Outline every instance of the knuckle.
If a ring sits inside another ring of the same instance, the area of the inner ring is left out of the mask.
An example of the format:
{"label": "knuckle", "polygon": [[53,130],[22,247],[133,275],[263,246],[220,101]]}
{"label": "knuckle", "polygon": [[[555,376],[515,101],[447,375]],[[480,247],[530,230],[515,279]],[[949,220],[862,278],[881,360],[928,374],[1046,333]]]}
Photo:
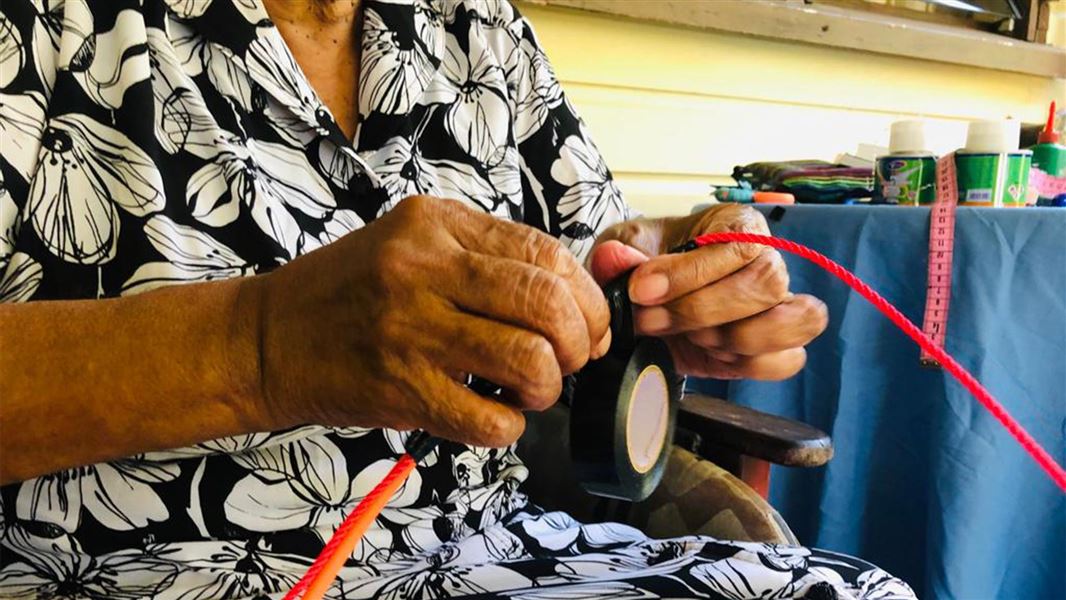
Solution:
{"label": "knuckle", "polygon": [[536,329],[543,334],[554,348],[560,369],[566,372],[573,372],[580,368],[587,359],[589,350],[588,328],[579,310],[569,300],[569,290],[567,281],[558,275],[540,270],[534,272],[529,283],[526,312],[536,324]]}
{"label": "knuckle", "polygon": [[767,235],[771,233],[764,214],[757,210],[749,206],[743,206],[744,211],[741,216],[742,224],[741,226],[742,230],[750,233],[763,234]]}
{"label": "knuckle", "polygon": [[468,251],[460,251],[451,263],[457,280],[464,288],[471,289],[476,289],[480,286],[485,285],[483,273],[483,267],[479,255]]}
{"label": "knuckle", "polygon": [[543,337],[536,335],[514,336],[512,344],[512,350],[515,361],[529,378],[532,372],[544,370],[544,365],[555,360],[553,348],[550,342]]}
{"label": "knuckle", "polygon": [[738,261],[746,264],[758,259],[763,252],[763,248],[757,244],[733,242],[729,244],[730,251]]}
{"label": "knuckle", "polygon": [[611,318],[610,309],[605,299],[601,295],[594,298],[594,306],[592,312],[589,329],[591,333],[590,344],[595,343],[603,338],[609,332]]}
{"label": "knuckle", "polygon": [[611,235],[607,236],[607,239],[616,239],[628,245],[633,246],[640,244],[645,241],[644,238],[649,234],[647,226],[641,220],[629,220],[616,224],[609,229]]}
{"label": "knuckle", "polygon": [[427,212],[436,204],[431,197],[424,195],[414,195],[404,199],[398,204],[394,210],[400,212],[400,214],[419,214]]}
{"label": "knuckle", "polygon": [[395,238],[387,238],[380,243],[377,248],[372,259],[373,263],[381,269],[378,270],[393,270],[405,263],[410,254],[409,250],[404,242]]}
{"label": "knuckle", "polygon": [[531,369],[530,377],[531,381],[530,388],[524,396],[524,404],[527,409],[538,411],[542,411],[552,406],[558,399],[562,392],[562,376],[553,376],[552,372],[558,375],[558,370],[549,365],[544,368],[535,370]]}
{"label": "knuckle", "polygon": [[457,213],[472,212],[471,209],[460,201],[455,199],[448,198],[446,199],[433,199],[436,209],[440,211],[454,214]]}
{"label": "knuckle", "polygon": [[380,243],[369,261],[371,265],[369,276],[371,280],[377,287],[389,289],[399,284],[405,280],[409,266],[412,264],[413,255],[412,250],[404,241],[394,238],[388,238]]}
{"label": "knuckle", "polygon": [[564,306],[563,302],[566,292],[564,280],[557,275],[543,270],[532,270],[525,276],[521,290],[523,303],[523,313],[528,315],[537,327],[544,329],[546,333],[556,333],[559,316],[564,313]]}
{"label": "knuckle", "polygon": [[713,265],[711,260],[696,259],[695,254],[692,260],[687,260],[680,263],[684,265],[683,269],[679,270],[677,278],[682,281],[688,282],[687,287],[696,288],[711,283],[715,275],[715,265]]}
{"label": "knuckle", "polygon": [[716,219],[722,228],[732,231],[752,233],[769,233],[768,225],[762,213],[750,206],[737,204],[731,204],[728,211],[723,211]]}
{"label": "knuckle", "polygon": [[570,275],[573,271],[576,263],[573,256],[566,247],[556,239],[535,230],[529,230],[525,241],[529,259],[534,264],[564,276]]}
{"label": "knuckle", "polygon": [[743,227],[753,222],[760,214],[760,213],[750,206],[735,204],[732,206],[734,210],[730,216],[734,226]]}
{"label": "knuckle", "polygon": [[763,234],[770,234],[769,227],[764,215],[759,211],[750,206],[730,203],[728,204],[720,204],[710,208],[700,220],[700,225],[703,231],[730,231]]}
{"label": "knuckle", "polygon": [[502,411],[494,411],[490,412],[485,412],[480,419],[480,428],[482,436],[482,443],[491,447],[500,447],[508,445],[516,439],[511,417]]}
{"label": "knuckle", "polygon": [[754,271],[754,277],[757,288],[756,292],[771,306],[777,305],[788,297],[790,281],[787,269],[779,254],[775,251],[770,251],[752,264]]}
{"label": "knuckle", "polygon": [[774,296],[779,302],[784,300],[788,297],[790,285],[790,276],[786,265],[780,253],[773,249],[770,253],[772,266],[772,289]]}
{"label": "knuckle", "polygon": [[544,337],[536,335],[522,335],[513,340],[513,354],[508,354],[514,368],[522,382],[521,394],[526,405],[535,410],[542,410],[553,404],[561,392],[561,375],[552,344]]}
{"label": "knuckle", "polygon": [[722,229],[730,229],[729,225],[738,221],[741,214],[746,207],[742,205],[734,203],[723,203],[711,206],[705,211],[700,219],[700,225],[705,228]]}
{"label": "knuckle", "polygon": [[406,320],[401,311],[391,306],[386,306],[381,309],[371,325],[372,332],[374,339],[379,340],[384,344],[391,344],[399,340],[404,340],[408,335]]}
{"label": "knuckle", "polygon": [[581,369],[588,360],[590,349],[586,334],[577,332],[574,328],[569,328],[562,336],[557,358],[560,371],[566,373],[574,373]]}

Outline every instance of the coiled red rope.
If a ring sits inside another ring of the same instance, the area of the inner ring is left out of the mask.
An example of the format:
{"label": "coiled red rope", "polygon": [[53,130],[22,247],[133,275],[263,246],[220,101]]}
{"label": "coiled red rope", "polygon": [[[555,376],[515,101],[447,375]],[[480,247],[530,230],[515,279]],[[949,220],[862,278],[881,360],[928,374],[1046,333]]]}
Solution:
{"label": "coiled red rope", "polygon": [[[724,232],[701,235],[682,248],[691,249],[719,243],[749,243],[767,246],[797,255],[814,263],[831,273],[865,298],[937,361],[983,405],[1008,431],[1062,491],[1066,491],[1066,472],[979,382],[942,348],[936,344],[891,304],[856,276],[839,264],[818,252],[794,242],[770,236],[736,232]],[[414,468],[415,461],[409,454],[403,456],[388,474],[359,504],[340,526],[301,579],[286,596],[284,600],[321,600],[354,550],[362,536]]]}

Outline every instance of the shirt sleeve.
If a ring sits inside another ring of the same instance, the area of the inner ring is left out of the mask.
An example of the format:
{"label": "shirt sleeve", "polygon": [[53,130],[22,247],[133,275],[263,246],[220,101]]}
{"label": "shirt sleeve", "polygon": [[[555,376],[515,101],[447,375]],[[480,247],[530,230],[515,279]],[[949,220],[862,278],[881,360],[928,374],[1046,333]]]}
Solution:
{"label": "shirt sleeve", "polygon": [[600,233],[612,225],[631,218],[632,214],[584,123],[566,96],[547,57],[540,46],[530,22],[515,12],[516,19],[510,29],[517,39],[517,49],[508,67],[508,84],[515,116],[514,133],[519,153],[523,199],[523,219],[525,223],[548,232],[562,241],[583,261]]}

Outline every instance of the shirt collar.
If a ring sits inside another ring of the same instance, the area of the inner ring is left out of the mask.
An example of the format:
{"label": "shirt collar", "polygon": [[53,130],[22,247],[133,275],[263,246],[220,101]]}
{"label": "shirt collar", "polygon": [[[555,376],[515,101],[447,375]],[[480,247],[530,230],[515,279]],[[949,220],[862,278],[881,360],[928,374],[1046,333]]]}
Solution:
{"label": "shirt collar", "polygon": [[[363,0],[364,13],[358,107],[361,120],[359,139],[366,117],[374,113],[390,116],[405,116],[422,97],[440,65],[444,49],[444,17],[438,0]],[[240,54],[254,42],[271,42],[278,48],[279,57],[276,74],[307,82],[270,18],[261,0],[217,0],[207,3],[202,0],[165,0],[177,17],[184,19],[206,40],[232,49]],[[303,94],[290,94],[264,78],[263,69],[249,69],[249,78],[297,116],[304,126],[321,129],[323,125],[313,110],[308,110]],[[393,135],[403,119],[386,119],[382,125],[388,131],[377,129],[374,137],[379,139]],[[348,145],[334,123],[327,135],[342,147]],[[321,107],[321,100],[310,89],[311,100]]]}

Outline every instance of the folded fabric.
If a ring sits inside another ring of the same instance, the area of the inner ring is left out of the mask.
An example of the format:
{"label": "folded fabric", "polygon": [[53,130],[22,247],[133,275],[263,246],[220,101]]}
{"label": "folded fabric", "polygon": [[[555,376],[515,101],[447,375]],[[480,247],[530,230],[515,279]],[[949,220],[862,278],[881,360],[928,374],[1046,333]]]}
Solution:
{"label": "folded fabric", "polygon": [[735,167],[733,177],[740,183],[748,183],[754,190],[792,193],[800,203],[840,203],[855,198],[871,197],[875,182],[872,168],[853,167],[815,160],[798,160],[785,162],[761,162]]}

